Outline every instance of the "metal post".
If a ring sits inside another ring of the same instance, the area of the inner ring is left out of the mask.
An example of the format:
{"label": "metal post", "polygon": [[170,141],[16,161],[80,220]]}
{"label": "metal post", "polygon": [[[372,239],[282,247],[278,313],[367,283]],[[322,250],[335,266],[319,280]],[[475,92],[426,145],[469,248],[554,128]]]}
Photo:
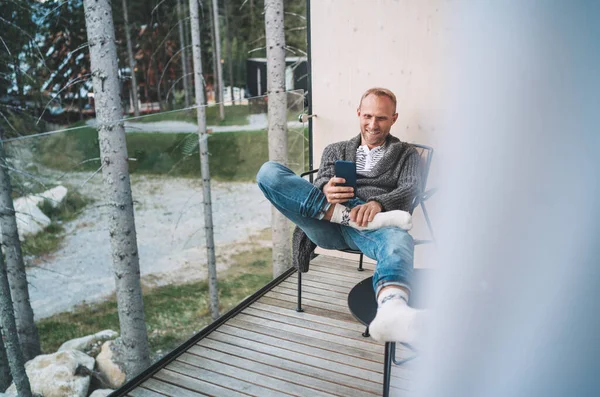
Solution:
{"label": "metal post", "polygon": [[383,397],[389,397],[390,382],[391,378],[391,373],[392,355],[395,348],[395,342],[386,342],[385,347],[384,371],[383,388]]}
{"label": "metal post", "polygon": [[359,262],[359,266],[358,271],[364,271],[363,266],[363,255],[361,252]]}
{"label": "metal post", "polygon": [[298,285],[297,294],[298,292],[297,301],[297,307],[296,311],[298,312],[302,312],[304,311],[301,306],[301,287],[302,289],[301,282],[301,272],[298,268],[297,274],[298,280]]}

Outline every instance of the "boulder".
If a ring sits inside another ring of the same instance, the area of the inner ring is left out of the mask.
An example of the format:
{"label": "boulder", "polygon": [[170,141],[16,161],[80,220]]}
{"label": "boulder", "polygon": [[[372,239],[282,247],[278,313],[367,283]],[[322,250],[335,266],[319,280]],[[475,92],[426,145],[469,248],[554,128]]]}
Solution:
{"label": "boulder", "polygon": [[58,351],[73,350],[78,350],[92,357],[96,357],[100,351],[101,345],[108,340],[112,340],[118,337],[118,333],[112,330],[104,330],[95,334],[82,337],[65,342],[59,347]]}
{"label": "boulder", "polygon": [[115,390],[111,389],[98,389],[94,391],[89,397],[106,397]]}
{"label": "boulder", "polygon": [[68,190],[66,187],[60,185],[55,187],[44,192],[38,196],[42,200],[47,200],[53,208],[57,208],[64,200],[67,196]]}
{"label": "boulder", "polygon": [[107,382],[109,387],[117,388],[121,387],[125,383],[126,375],[124,371],[120,368],[118,364],[113,361],[113,352],[111,348],[112,341],[107,341],[102,346],[100,354],[96,358],[96,369],[103,377]]}
{"label": "boulder", "polygon": [[42,199],[38,197],[28,196],[18,198],[13,201],[16,214],[17,225],[20,239],[23,240],[25,236],[34,235],[44,230],[51,222],[50,218],[44,214],[38,206]]}
{"label": "boulder", "polygon": [[[78,367],[82,366],[91,371],[94,366],[94,359],[79,351],[75,350],[68,350],[46,355],[40,355],[27,362],[25,366],[27,375],[31,385],[32,393],[41,395],[45,397],[86,397],[90,383],[90,376],[85,376],[79,375]],[[10,396],[17,396],[16,386],[13,383],[5,392]]]}

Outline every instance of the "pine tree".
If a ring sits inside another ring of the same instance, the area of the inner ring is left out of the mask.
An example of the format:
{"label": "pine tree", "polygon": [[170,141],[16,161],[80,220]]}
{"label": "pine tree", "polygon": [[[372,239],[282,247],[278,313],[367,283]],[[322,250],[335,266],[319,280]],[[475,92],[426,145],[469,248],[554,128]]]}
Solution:
{"label": "pine tree", "polygon": [[216,262],[214,244],[210,179],[208,152],[208,136],[206,132],[206,116],[203,86],[202,67],[202,62],[200,40],[200,26],[197,0],[189,0],[189,5],[191,21],[193,57],[195,89],[197,113],[202,181],[203,188],[204,216],[208,264],[208,279],[211,311],[212,319],[215,320],[219,317]]}
{"label": "pine tree", "polygon": [[[287,165],[288,158],[287,119],[287,94],[285,90],[285,54],[284,11],[283,0],[265,0],[265,24],[267,59],[267,84],[268,106],[268,118],[269,122],[268,133],[269,159]],[[273,266],[273,274],[275,278],[291,266],[291,235],[289,221],[278,211],[272,206]]]}
{"label": "pine tree", "polygon": [[95,104],[98,126],[98,135],[106,199],[109,205],[109,230],[113,268],[115,276],[118,311],[121,335],[115,346],[115,355],[124,368],[129,380],[150,365],[147,334],[143,306],[140,277],[140,271],[133,203],[128,165],[128,160],[122,110],[120,104],[120,93],[118,77],[117,56],[111,6],[109,0],[84,0],[85,16],[90,52]]}

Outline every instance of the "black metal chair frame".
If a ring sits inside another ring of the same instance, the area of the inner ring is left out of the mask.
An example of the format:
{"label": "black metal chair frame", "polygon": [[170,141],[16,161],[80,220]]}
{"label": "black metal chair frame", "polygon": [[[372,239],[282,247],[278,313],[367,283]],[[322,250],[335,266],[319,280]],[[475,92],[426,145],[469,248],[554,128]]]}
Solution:
{"label": "black metal chair frame", "polygon": [[[428,146],[419,144],[411,144],[416,148],[422,150],[421,157],[425,152],[425,158],[423,163],[421,189],[413,201],[411,213],[420,205],[423,212],[431,239],[429,240],[414,240],[414,245],[420,245],[435,242],[435,238],[432,225],[424,202],[429,199],[435,192],[435,188],[426,190],[428,176],[433,155],[434,149]],[[384,368],[383,397],[389,396],[389,390],[391,378],[391,364],[401,365],[415,358],[415,355],[397,362],[395,355],[396,349],[396,342],[385,342],[385,349]],[[297,300],[296,312],[303,312],[301,303],[302,295],[302,272],[298,271],[297,274],[298,279]],[[345,249],[339,251],[360,255],[359,262],[358,271],[364,271],[363,264],[363,258],[364,254],[359,250]],[[312,183],[312,175],[318,171],[318,169],[314,169],[301,174],[301,177],[309,176]],[[369,327],[366,323],[366,329],[362,336],[369,337]],[[400,343],[413,351],[415,351],[409,344]]]}

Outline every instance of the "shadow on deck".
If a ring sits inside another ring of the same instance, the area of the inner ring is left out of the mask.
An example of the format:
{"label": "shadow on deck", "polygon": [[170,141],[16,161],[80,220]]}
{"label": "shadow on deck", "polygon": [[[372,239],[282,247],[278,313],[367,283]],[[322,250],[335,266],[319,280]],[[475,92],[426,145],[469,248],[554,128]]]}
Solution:
{"label": "shadow on deck", "polygon": [[[312,261],[310,271],[302,275],[304,313],[295,312],[297,277],[295,270],[291,269],[233,309],[120,389],[110,396],[153,397],[172,396],[176,397],[209,396],[307,396],[380,396],[382,392],[384,345],[361,335],[365,328],[350,315],[347,303],[348,292],[358,282],[372,275],[373,265],[365,264],[365,271],[358,273],[356,261],[323,256],[319,256]],[[393,366],[390,395],[395,396],[409,395],[412,371],[411,362],[399,367]],[[398,347],[397,358],[401,359],[411,353]]]}

